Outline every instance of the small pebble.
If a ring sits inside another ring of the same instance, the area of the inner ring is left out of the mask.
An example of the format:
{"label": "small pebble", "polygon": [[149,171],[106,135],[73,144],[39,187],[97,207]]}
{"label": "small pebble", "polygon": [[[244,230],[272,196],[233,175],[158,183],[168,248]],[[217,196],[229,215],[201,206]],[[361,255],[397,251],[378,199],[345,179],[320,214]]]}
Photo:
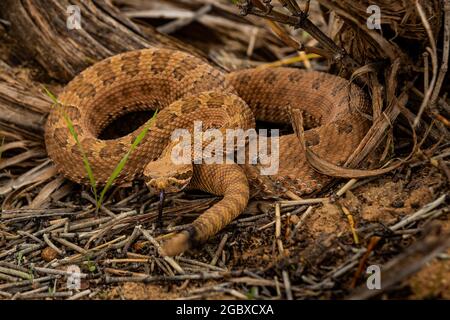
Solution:
{"label": "small pebble", "polygon": [[49,262],[57,258],[58,254],[55,250],[50,247],[46,247],[46,248],[42,250],[41,255],[42,258],[47,262]]}
{"label": "small pebble", "polygon": [[296,215],[292,215],[291,217],[290,215],[290,219],[289,217],[291,223],[295,225],[299,222],[300,218]]}

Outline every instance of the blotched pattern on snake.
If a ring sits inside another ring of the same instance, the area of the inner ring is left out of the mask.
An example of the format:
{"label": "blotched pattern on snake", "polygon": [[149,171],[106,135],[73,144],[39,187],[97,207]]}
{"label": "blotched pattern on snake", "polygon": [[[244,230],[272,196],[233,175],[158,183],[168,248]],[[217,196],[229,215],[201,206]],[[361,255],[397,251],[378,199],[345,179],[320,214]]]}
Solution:
{"label": "blotched pattern on snake", "polygon": [[164,254],[175,255],[187,249],[193,244],[205,241],[226,226],[244,210],[248,202],[251,188],[257,189],[259,197],[281,196],[288,190],[299,196],[320,190],[331,178],[318,173],[311,168],[295,134],[284,135],[279,138],[279,171],[274,175],[261,175],[259,165],[243,164],[175,165],[170,161],[171,135],[174,129],[181,128],[192,130],[194,121],[202,121],[203,129],[254,128],[256,120],[282,124],[289,123],[289,110],[301,109],[306,127],[314,127],[305,132],[306,143],[317,155],[335,164],[343,164],[362,140],[370,125],[362,114],[368,107],[368,102],[362,90],[345,79],[324,73],[290,68],[249,69],[225,74],[200,59],[186,53],[164,49],[145,49],[120,54],[96,63],[75,77],[58,97],[64,108],[53,108],[47,121],[45,138],[48,154],[63,174],[72,181],[89,184],[79,147],[69,132],[62,110],[71,118],[83,150],[91,165],[98,184],[104,184],[117,164],[146,124],[127,135],[114,140],[102,140],[98,138],[100,132],[114,120],[129,112],[144,110],[159,110],[156,120],[138,147],[130,156],[126,165],[115,182],[119,184],[143,177],[149,187],[176,191],[185,187],[202,190],[224,198],[201,215],[185,230],[177,234],[163,245]]}

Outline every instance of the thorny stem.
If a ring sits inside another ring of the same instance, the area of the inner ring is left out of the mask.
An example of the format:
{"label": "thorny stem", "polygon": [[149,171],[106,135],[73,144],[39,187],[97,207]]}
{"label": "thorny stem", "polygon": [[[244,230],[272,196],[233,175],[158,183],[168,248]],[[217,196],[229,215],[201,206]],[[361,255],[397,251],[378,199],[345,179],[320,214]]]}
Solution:
{"label": "thorny stem", "polygon": [[276,10],[274,10],[270,0],[263,0],[264,4],[259,0],[244,0],[240,5],[242,15],[252,14],[258,16],[266,18],[273,21],[292,26],[296,29],[300,28],[309,33],[314,38],[327,50],[332,53],[328,56],[332,56],[334,60],[341,63],[351,70],[354,70],[359,67],[359,64],[349,56],[345,50],[334,43],[334,41],[321,31],[308,17],[309,3],[308,0],[304,11],[301,10],[296,2],[292,0],[279,0],[282,5],[290,11],[291,15],[287,15]]}

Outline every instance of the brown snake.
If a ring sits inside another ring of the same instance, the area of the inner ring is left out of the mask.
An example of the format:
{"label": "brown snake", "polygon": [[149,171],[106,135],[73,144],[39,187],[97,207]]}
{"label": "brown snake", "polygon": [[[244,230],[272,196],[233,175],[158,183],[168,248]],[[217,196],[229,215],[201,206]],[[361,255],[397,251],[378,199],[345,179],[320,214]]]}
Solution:
{"label": "brown snake", "polygon": [[[251,188],[258,189],[261,196],[281,196],[288,190],[298,195],[307,194],[321,189],[331,178],[316,172],[308,165],[296,134],[282,135],[279,140],[279,171],[274,175],[260,175],[259,165],[216,164],[174,165],[169,156],[173,146],[170,139],[174,129],[186,128],[192,131],[193,121],[203,121],[203,130],[210,128],[238,128],[247,129],[255,127],[255,119],[275,123],[289,123],[289,109],[301,109],[307,127],[315,127],[305,132],[306,144],[319,156],[335,164],[343,164],[358,145],[368,130],[369,122],[360,114],[367,110],[367,101],[361,89],[342,78],[319,72],[309,72],[291,68],[252,69],[234,72],[226,75],[201,60],[186,53],[164,49],[145,49],[120,54],[96,63],[74,78],[59,96],[59,100],[73,123],[84,152],[89,160],[98,184],[104,184],[117,164],[128,151],[133,141],[146,124],[127,135],[114,140],[102,140],[98,138],[100,132],[114,120],[127,113],[142,110],[159,110],[156,120],[141,143],[130,156],[126,165],[115,182],[119,184],[143,177],[150,188],[177,191],[187,186],[192,189],[199,189],[224,198],[201,215],[185,230],[176,235],[163,244],[164,254],[175,255],[189,248],[192,244],[205,241],[227,225],[246,208]],[[48,154],[66,177],[78,183],[89,184],[80,151],[68,128],[60,108],[53,108],[47,121],[45,138]]]}

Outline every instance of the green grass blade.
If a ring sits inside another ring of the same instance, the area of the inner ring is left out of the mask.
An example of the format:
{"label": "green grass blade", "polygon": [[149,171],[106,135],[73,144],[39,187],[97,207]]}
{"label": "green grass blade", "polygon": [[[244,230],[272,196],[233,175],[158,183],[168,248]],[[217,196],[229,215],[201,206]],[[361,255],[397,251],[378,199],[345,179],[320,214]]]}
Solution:
{"label": "green grass blade", "polygon": [[61,105],[60,104],[58,100],[55,95],[51,92],[44,86],[42,86],[45,92],[50,98],[54,103],[55,104]]}
{"label": "green grass blade", "polygon": [[158,109],[147,123],[143,130],[139,134],[133,142],[128,151],[120,161],[113,171],[108,179],[106,184],[101,192],[99,199],[97,203],[97,208],[100,207],[104,199],[106,193],[112,185],[114,181],[123,169],[129,157],[143,139],[147,133],[155,119],[158,112]]}
{"label": "green grass blade", "polygon": [[94,194],[95,200],[97,201],[98,196],[97,194],[97,190],[96,186],[97,186],[96,180],[94,176],[92,168],[81,144],[78,138],[78,135],[75,129],[71,120],[65,112],[64,113],[64,118],[71,134],[75,141],[82,155],[83,159],[83,164],[88,175],[89,180]]}
{"label": "green grass blade", "polygon": [[129,150],[126,154],[120,161],[113,171],[113,172],[108,179],[108,180],[106,184],[102,190],[99,198],[97,202],[97,208],[99,208],[103,202],[105,194],[109,189],[114,181],[120,173],[125,165],[131,153]]}
{"label": "green grass blade", "polygon": [[58,100],[55,95],[50,92],[44,85],[43,87],[45,92],[56,105],[61,107],[63,112],[63,116],[65,120],[70,133],[74,139],[83,157],[83,164],[88,175],[91,186],[93,190],[94,195],[98,210],[103,202],[106,193],[110,188],[115,180],[122,171],[129,158],[131,154],[136,148],[143,139],[147,133],[155,119],[158,111],[157,110],[144,128],[139,134],[133,142],[128,151],[120,161],[113,171],[104,187],[101,192],[100,196],[98,196],[97,191],[97,184],[91,167],[85,152],[80,142],[79,143],[78,135],[69,116],[67,114],[64,109],[64,107]]}
{"label": "green grass blade", "polygon": [[64,118],[70,133],[76,142],[77,146],[81,153],[83,158],[83,164],[88,176],[94,195],[96,202],[98,202],[97,185],[96,180],[94,176],[92,168],[90,164],[82,146],[78,138],[78,135],[75,129],[72,121],[64,109],[64,105],[59,102],[55,95],[48,90],[44,85],[43,87],[45,92],[50,98],[54,102],[54,106],[59,106],[63,113]]}

